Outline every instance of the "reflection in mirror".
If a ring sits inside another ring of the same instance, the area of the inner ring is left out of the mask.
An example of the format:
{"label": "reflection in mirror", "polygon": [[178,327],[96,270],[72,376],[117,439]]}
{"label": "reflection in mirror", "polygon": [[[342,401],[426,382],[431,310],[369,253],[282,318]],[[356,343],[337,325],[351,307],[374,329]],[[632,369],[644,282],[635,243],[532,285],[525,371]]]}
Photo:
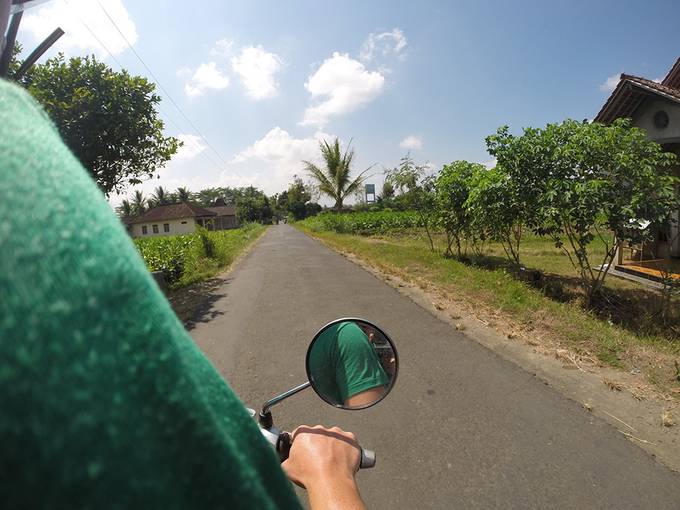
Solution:
{"label": "reflection in mirror", "polygon": [[389,338],[376,326],[363,320],[353,319],[345,319],[332,322],[319,332],[310,345],[307,357],[307,370],[310,383],[318,394],[327,402],[337,407],[348,409],[360,409],[368,407],[378,402],[391,390],[396,377],[398,362],[396,351]]}

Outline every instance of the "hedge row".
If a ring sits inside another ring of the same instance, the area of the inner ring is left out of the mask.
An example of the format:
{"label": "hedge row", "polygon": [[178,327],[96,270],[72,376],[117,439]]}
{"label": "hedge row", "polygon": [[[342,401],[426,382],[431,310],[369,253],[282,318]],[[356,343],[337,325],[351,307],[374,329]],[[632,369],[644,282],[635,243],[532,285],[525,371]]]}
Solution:
{"label": "hedge row", "polygon": [[220,266],[228,265],[244,245],[261,231],[263,226],[255,224],[246,224],[242,228],[215,232],[203,230],[188,235],[138,238],[133,241],[150,271],[164,271],[166,280],[171,287],[178,287],[190,282],[195,274],[201,272],[207,262]]}
{"label": "hedge row", "polygon": [[374,212],[360,212],[341,214],[326,212],[299,222],[314,231],[329,231],[362,235],[384,234],[422,226],[421,222],[417,213],[410,211],[378,211]]}

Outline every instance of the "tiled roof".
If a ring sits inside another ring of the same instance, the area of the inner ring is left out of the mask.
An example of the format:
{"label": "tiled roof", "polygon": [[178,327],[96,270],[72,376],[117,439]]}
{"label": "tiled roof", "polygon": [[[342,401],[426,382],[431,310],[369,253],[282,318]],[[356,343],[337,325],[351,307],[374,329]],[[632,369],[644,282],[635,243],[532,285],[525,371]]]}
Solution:
{"label": "tiled roof", "polygon": [[216,213],[207,209],[188,203],[173,204],[158,206],[150,210],[131,221],[132,224],[147,223],[166,220],[194,217],[213,217],[217,215]]}
{"label": "tiled roof", "polygon": [[676,89],[680,89],[680,56],[662,82],[662,85]]}
{"label": "tiled roof", "polygon": [[231,205],[217,206],[211,206],[206,208],[215,213],[219,216],[233,216],[236,214],[236,210],[235,205],[229,204]]}
{"label": "tiled roof", "polygon": [[[600,122],[607,124],[615,120],[616,118],[632,116],[636,109],[649,94],[653,94],[667,99],[676,102],[680,103],[680,89],[671,87],[662,83],[658,83],[644,78],[625,74],[621,74],[619,83],[606,102],[594,120]],[[676,64],[669,74],[666,79],[673,74],[674,70],[678,68],[678,77],[680,80],[680,67],[676,61]],[[672,78],[668,83],[676,83]]]}

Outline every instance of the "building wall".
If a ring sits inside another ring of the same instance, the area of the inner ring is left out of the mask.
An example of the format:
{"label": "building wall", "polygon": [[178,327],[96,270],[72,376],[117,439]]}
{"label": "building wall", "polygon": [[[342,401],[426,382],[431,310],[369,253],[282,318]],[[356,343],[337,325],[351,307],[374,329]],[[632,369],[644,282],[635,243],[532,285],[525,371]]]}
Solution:
{"label": "building wall", "polygon": [[[661,143],[666,143],[674,141],[680,141],[680,105],[660,99],[650,98],[645,101],[638,109],[633,118],[633,124],[645,130],[651,140]],[[661,110],[665,111],[669,117],[669,122],[667,127],[661,130],[655,127],[653,120],[655,114]]]}
{"label": "building wall", "polygon": [[[633,118],[633,124],[638,127],[644,129],[647,133],[650,139],[659,143],[669,143],[680,142],[680,105],[662,99],[654,98],[648,98],[637,110]],[[668,241],[663,246],[659,246],[659,256],[664,257],[670,255],[674,257],[680,257],[680,211],[675,211],[671,219],[669,237]],[[658,129],[653,123],[654,115],[661,110],[665,111],[669,117],[669,122],[667,127],[663,129]],[[680,176],[680,169],[675,168],[675,173]]]}
{"label": "building wall", "polygon": [[[132,229],[131,234],[133,238],[142,237],[153,237],[179,235],[191,233],[195,232],[195,220],[192,218],[180,218],[182,219],[164,220],[160,220],[156,222],[136,224],[132,225]],[[165,223],[169,224],[169,232],[164,232],[163,226]],[[158,225],[158,234],[153,234],[153,225]],[[147,226],[147,234],[142,234],[142,227]]]}

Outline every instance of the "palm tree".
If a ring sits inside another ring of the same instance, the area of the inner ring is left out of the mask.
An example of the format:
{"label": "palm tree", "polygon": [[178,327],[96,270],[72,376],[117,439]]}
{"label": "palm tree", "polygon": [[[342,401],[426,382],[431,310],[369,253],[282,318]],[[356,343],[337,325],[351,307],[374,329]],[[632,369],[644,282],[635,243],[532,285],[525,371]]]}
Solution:
{"label": "palm tree", "polygon": [[154,201],[155,205],[165,205],[169,203],[169,193],[161,186],[157,186],[155,191],[152,195],[151,199]]}
{"label": "palm tree", "polygon": [[176,192],[179,202],[184,203],[189,202],[191,199],[191,192],[185,187],[179,187]]}
{"label": "palm tree", "polygon": [[350,148],[351,140],[343,154],[340,148],[339,140],[337,137],[331,145],[325,140],[318,142],[325,165],[324,169],[308,161],[303,161],[306,170],[318,184],[319,191],[335,200],[334,208],[338,210],[342,209],[344,199],[358,189],[365,179],[364,175],[369,171],[371,167],[363,171],[355,179],[351,181],[351,166],[354,155],[354,150]]}
{"label": "palm tree", "polygon": [[124,199],[121,203],[116,209],[117,213],[123,218],[128,217],[133,215],[133,209],[131,203],[126,199]]}
{"label": "palm tree", "polygon": [[132,211],[135,216],[139,216],[146,211],[148,201],[141,190],[136,190],[133,197],[131,205]]}

